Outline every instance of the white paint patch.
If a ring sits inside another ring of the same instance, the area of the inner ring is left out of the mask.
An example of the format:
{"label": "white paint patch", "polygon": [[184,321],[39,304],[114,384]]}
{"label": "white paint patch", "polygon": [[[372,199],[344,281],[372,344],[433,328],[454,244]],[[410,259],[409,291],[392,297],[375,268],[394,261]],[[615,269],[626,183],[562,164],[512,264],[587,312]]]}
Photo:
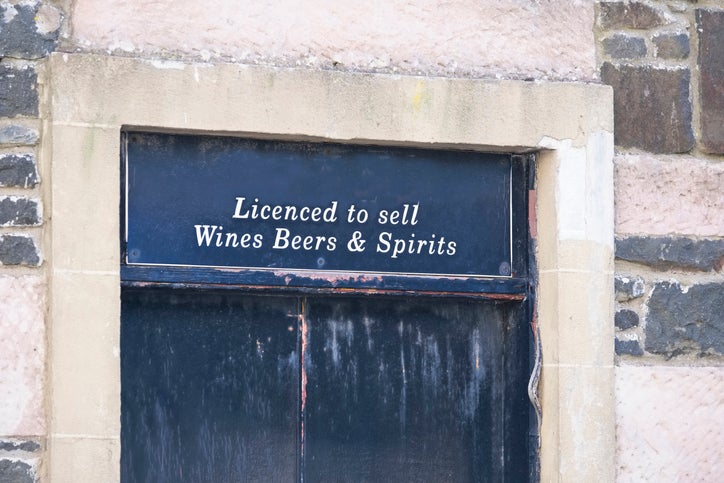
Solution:
{"label": "white paint patch", "polygon": [[587,240],[586,231],[586,195],[588,190],[587,167],[586,153],[584,149],[571,147],[571,140],[564,140],[557,149],[558,167],[558,175],[555,188],[558,218],[558,234],[560,240]]}
{"label": "white paint patch", "polygon": [[589,134],[587,148],[587,189],[585,194],[586,198],[586,235],[587,239],[603,244],[613,249],[614,243],[614,206],[613,165],[614,146],[613,133],[600,131]]}
{"label": "white paint patch", "polygon": [[184,63],[175,61],[170,61],[154,59],[146,61],[156,68],[162,69],[184,70],[186,66]]}
{"label": "white paint patch", "polygon": [[133,52],[135,48],[134,44],[127,40],[115,40],[108,45],[108,51],[111,52],[118,50],[129,52]]}
{"label": "white paint patch", "polygon": [[538,143],[539,148],[553,150],[556,156],[558,173],[555,190],[558,218],[557,232],[560,240],[594,241],[613,248],[614,236],[613,143],[613,134],[605,131],[600,131],[590,134],[585,148],[574,147],[571,139],[559,140],[544,136]]}

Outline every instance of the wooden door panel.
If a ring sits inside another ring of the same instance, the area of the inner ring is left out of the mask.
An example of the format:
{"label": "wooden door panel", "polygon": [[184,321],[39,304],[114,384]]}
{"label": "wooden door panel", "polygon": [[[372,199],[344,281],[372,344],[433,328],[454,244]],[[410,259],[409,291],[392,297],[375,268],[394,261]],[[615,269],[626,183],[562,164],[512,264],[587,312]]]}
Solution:
{"label": "wooden door panel", "polygon": [[[522,314],[522,304],[466,300],[327,298],[314,298],[305,303],[305,319],[308,329],[305,369],[307,379],[305,409],[304,472],[308,480],[316,482],[363,481],[429,482],[452,481],[520,481],[527,478],[526,428],[528,421],[526,398],[527,347],[518,352],[511,347],[524,339],[526,328]],[[512,438],[507,432],[518,431]],[[518,454],[506,455],[512,449]]]}
{"label": "wooden door panel", "polygon": [[298,477],[299,378],[298,300],[294,298],[251,297],[229,294],[146,291],[142,292],[124,291],[122,306],[121,363],[122,385],[122,482],[182,482],[293,481]]}
{"label": "wooden door panel", "polygon": [[529,407],[526,394],[528,362],[526,307],[523,303],[457,299],[358,297],[274,297],[202,291],[123,290],[122,303],[121,365],[122,377],[122,482],[206,481],[400,481],[525,481],[528,477],[527,431]]}

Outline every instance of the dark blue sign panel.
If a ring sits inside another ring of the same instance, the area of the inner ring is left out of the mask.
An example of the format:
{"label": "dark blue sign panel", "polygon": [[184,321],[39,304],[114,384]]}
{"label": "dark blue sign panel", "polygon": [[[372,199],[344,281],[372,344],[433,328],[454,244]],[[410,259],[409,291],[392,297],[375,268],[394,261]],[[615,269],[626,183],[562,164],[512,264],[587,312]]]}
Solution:
{"label": "dark blue sign panel", "polygon": [[361,146],[264,141],[233,138],[140,133],[127,135],[126,186],[126,265],[263,269],[276,271],[323,271],[479,277],[509,277],[511,273],[511,157],[506,155]]}

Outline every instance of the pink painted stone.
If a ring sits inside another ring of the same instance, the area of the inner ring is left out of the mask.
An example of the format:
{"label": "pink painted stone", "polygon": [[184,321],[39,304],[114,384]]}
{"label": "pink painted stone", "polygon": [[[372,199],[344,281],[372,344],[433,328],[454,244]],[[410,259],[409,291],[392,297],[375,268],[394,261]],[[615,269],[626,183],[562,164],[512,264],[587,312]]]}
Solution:
{"label": "pink painted stone", "polygon": [[719,482],[724,474],[724,384],[724,367],[621,366],[616,368],[616,402],[617,482],[672,482],[676,481]]}
{"label": "pink painted stone", "polygon": [[43,397],[45,340],[44,313],[45,309],[45,284],[42,276],[12,276],[0,275],[0,436],[42,436],[45,432],[44,401]]}
{"label": "pink painted stone", "polygon": [[594,2],[587,0],[547,0],[543,2],[526,0],[391,0],[365,2],[347,2],[336,0],[312,0],[304,2],[293,0],[177,0],[171,3],[148,0],[77,0],[74,4],[70,34],[72,42],[82,49],[132,52],[154,57],[220,58],[247,63],[331,68],[351,70],[421,73],[437,75],[479,75],[591,80],[598,77],[593,32]]}
{"label": "pink painted stone", "polygon": [[615,160],[615,234],[664,235],[724,236],[724,163],[710,162],[689,156],[659,156],[643,154],[639,155],[618,155]]}

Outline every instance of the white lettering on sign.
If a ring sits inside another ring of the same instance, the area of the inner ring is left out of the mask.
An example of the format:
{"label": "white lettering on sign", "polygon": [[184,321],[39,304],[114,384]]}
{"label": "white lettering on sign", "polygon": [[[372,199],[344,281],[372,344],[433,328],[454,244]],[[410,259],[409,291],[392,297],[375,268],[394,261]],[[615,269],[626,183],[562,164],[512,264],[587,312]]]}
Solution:
{"label": "white lettering on sign", "polygon": [[223,233],[223,226],[211,225],[195,225],[198,247],[205,246],[227,247],[258,248],[262,247],[262,237],[259,233],[254,235],[247,233],[240,234],[234,233]]}
{"label": "white lettering on sign", "polygon": [[235,210],[232,218],[237,219],[256,219],[267,220],[308,221],[332,223],[337,220],[336,211],[338,202],[333,200],[328,208],[301,206],[303,207],[297,207],[293,205],[259,205],[259,199],[255,198],[248,208],[244,208],[245,197],[237,197]]}
{"label": "white lettering on sign", "polygon": [[323,248],[330,252],[336,250],[336,237],[316,236],[306,236],[296,235],[292,236],[289,230],[285,228],[276,228],[276,234],[273,249],[285,249],[290,248],[293,250],[298,250],[302,249],[307,251],[312,250],[318,251]]}
{"label": "white lettering on sign", "polygon": [[414,233],[411,234],[409,239],[394,238],[392,232],[383,232],[378,236],[377,252],[382,253],[387,253],[391,252],[390,258],[396,258],[400,255],[408,254],[413,255],[425,254],[434,255],[454,255],[456,252],[456,242],[452,241],[446,241],[444,236],[436,240],[436,234],[432,233],[430,239],[416,239]]}
{"label": "white lettering on sign", "polygon": [[[312,206],[288,204],[267,204],[254,197],[252,202],[245,196],[237,196],[231,218],[237,227],[241,223],[245,231],[228,231],[220,224],[195,224],[196,243],[199,248],[225,248],[258,249],[269,246],[274,250],[284,250],[318,252],[333,252],[341,248],[350,253],[364,253],[368,247],[364,231],[357,228],[373,225],[386,228],[371,241],[370,251],[388,256],[393,259],[412,256],[454,256],[457,252],[457,243],[437,233],[418,234],[409,230],[420,222],[424,209],[419,202],[406,202],[396,206],[384,208],[372,213],[367,209],[351,204],[343,211],[347,217],[339,218],[337,212],[339,201],[331,200],[324,206]],[[253,230],[260,223],[294,222],[294,226],[273,226],[273,240],[265,240],[264,235]],[[320,225],[326,224],[335,225],[335,234],[304,233],[299,227],[299,223],[312,225],[318,233]],[[338,240],[339,224],[353,226],[346,241]],[[396,226],[405,227],[405,233],[401,235],[394,232]]]}
{"label": "white lettering on sign", "polygon": [[378,217],[378,224],[383,225],[387,224],[394,225],[400,224],[403,225],[416,225],[418,221],[417,218],[419,203],[416,203],[412,208],[409,220],[408,217],[408,211],[410,208],[410,204],[404,204],[402,211],[398,210],[380,210]]}

